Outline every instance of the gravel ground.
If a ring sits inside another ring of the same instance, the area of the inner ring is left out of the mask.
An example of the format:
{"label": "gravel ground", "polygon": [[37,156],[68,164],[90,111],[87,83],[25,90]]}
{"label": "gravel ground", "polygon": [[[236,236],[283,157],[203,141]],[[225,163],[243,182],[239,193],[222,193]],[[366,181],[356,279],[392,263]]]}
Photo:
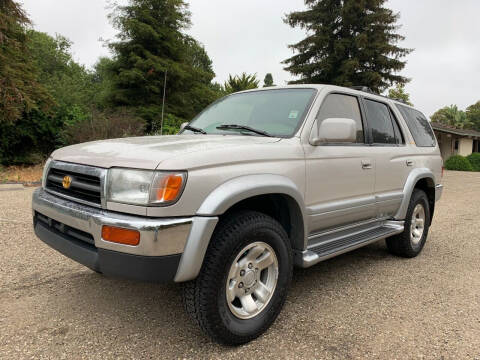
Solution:
{"label": "gravel ground", "polygon": [[174,284],[163,285],[145,284],[103,277],[64,257],[36,239],[32,231],[30,201],[33,189],[0,187],[0,271],[0,359],[36,358],[95,359],[119,358],[283,358],[383,358],[480,359],[480,173],[447,172],[444,178],[445,190],[442,200],[437,205],[435,218],[425,249],[419,257],[408,260],[389,256],[383,241],[325,262],[306,270],[296,270],[285,308],[274,325],[265,335],[249,344],[235,348],[219,346],[204,336],[185,314],[181,305],[181,287]]}

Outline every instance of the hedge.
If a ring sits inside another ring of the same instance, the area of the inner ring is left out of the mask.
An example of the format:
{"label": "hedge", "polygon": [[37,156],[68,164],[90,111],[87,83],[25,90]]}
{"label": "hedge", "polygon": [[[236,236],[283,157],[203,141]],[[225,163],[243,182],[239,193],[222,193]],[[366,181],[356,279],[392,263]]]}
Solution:
{"label": "hedge", "polygon": [[467,160],[469,161],[473,168],[473,171],[479,171],[480,173],[480,153],[472,153],[471,155],[467,156]]}
{"label": "hedge", "polygon": [[454,155],[447,159],[444,165],[447,170],[468,171],[474,171],[472,165],[467,158],[460,155]]}

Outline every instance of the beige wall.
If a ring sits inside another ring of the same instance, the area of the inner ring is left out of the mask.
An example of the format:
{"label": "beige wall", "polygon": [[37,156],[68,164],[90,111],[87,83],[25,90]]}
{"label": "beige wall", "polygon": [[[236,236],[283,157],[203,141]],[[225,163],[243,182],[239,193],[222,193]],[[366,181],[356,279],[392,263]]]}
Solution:
{"label": "beige wall", "polygon": [[472,153],[473,141],[472,139],[464,138],[460,138],[459,140],[458,155],[467,156],[471,154]]}
{"label": "beige wall", "polygon": [[439,145],[442,157],[445,160],[449,158],[452,155],[453,147],[452,141],[453,137],[449,136],[445,133],[437,132],[435,132]]}
{"label": "beige wall", "polygon": [[[456,135],[435,131],[435,134],[439,143],[441,154],[443,159],[447,160],[450,156],[458,154],[458,155],[467,156],[472,153],[473,143],[473,139],[469,139],[465,137],[461,137]],[[458,140],[458,150],[455,150],[455,141]]]}

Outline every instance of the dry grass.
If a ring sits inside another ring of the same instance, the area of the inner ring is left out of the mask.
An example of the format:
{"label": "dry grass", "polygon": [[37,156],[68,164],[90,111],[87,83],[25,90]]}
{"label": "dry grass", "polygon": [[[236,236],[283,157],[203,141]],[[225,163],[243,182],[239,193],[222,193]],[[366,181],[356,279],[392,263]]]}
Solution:
{"label": "dry grass", "polygon": [[39,164],[32,166],[20,166],[0,167],[0,183],[8,183],[12,182],[23,183],[28,183],[37,182],[41,181],[43,168],[43,164]]}

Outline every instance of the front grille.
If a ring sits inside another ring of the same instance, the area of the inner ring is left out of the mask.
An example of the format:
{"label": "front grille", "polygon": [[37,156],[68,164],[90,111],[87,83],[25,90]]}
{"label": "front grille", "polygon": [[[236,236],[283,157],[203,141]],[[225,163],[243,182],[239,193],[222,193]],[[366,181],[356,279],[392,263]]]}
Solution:
{"label": "front grille", "polygon": [[59,233],[70,240],[80,241],[89,245],[95,247],[94,239],[92,235],[59,222],[35,211],[35,215],[34,222],[40,222],[54,232]]}
{"label": "front grille", "polygon": [[[95,175],[85,174],[79,172],[51,167],[49,171],[46,183],[46,189],[61,194],[90,203],[101,205],[101,184],[100,177]],[[66,176],[70,176],[71,182],[69,187],[67,190],[62,184]]]}

